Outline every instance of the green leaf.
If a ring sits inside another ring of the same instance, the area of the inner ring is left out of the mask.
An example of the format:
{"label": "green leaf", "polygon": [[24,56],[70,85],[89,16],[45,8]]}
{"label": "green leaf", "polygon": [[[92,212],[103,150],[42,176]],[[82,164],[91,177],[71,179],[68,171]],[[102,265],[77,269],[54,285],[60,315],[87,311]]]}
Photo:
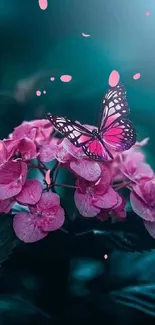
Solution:
{"label": "green leaf", "polygon": [[20,241],[16,236],[13,229],[12,225],[13,215],[9,214],[0,214],[0,264],[6,260],[12,252],[15,247],[20,243]]}

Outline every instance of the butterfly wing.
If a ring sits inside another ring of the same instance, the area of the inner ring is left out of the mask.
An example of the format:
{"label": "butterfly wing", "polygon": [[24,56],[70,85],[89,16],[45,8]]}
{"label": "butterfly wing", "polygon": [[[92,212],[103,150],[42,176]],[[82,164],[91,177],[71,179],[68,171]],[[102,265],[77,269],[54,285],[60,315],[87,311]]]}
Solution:
{"label": "butterfly wing", "polygon": [[109,150],[105,147],[104,143],[103,143],[98,139],[92,139],[83,145],[82,148],[85,154],[90,158],[97,161],[103,161],[111,159],[113,159],[113,157]]}
{"label": "butterfly wing", "polygon": [[83,126],[82,125],[63,117],[59,117],[55,115],[49,114],[48,112],[47,117],[50,121],[56,130],[61,133],[64,137],[68,138],[72,144],[73,144],[77,147],[82,147],[82,146],[93,138],[92,132],[87,129]]}
{"label": "butterfly wing", "polygon": [[64,137],[68,138],[72,144],[79,148],[81,147],[84,153],[90,158],[97,161],[103,161],[108,159],[108,155],[107,151],[106,151],[103,143],[96,137],[95,137],[93,133],[81,125],[77,123],[63,117],[59,117],[48,113],[47,117],[50,121],[56,130],[61,133]]}
{"label": "butterfly wing", "polygon": [[129,120],[121,119],[115,122],[108,128],[103,132],[103,140],[106,146],[110,149],[114,151],[124,151],[129,149],[135,144],[136,140],[136,132],[132,124]]}
{"label": "butterfly wing", "polygon": [[103,100],[102,107],[102,112],[100,118],[99,132],[103,133],[104,129],[105,129],[111,126],[114,122],[127,116],[130,112],[127,101],[126,96],[126,92],[124,87],[120,82],[118,85],[114,87],[110,87]]}
{"label": "butterfly wing", "polygon": [[126,97],[126,92],[124,86],[120,83],[115,87],[111,87],[108,91],[103,101],[103,112],[100,126],[99,131],[101,138],[105,144],[107,148],[108,148],[114,151],[121,151],[128,150],[136,141],[136,132],[131,122],[122,118],[126,117],[130,113],[130,109],[129,109]]}

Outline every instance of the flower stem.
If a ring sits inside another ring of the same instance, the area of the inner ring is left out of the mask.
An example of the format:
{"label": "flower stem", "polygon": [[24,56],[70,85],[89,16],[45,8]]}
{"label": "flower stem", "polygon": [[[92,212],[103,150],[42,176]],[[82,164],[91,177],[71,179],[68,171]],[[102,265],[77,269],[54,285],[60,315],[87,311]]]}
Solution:
{"label": "flower stem", "polygon": [[124,182],[120,184],[116,185],[114,185],[115,190],[119,190],[125,187],[127,187],[133,182],[131,181],[126,181],[128,182]]}
{"label": "flower stem", "polygon": [[52,184],[52,186],[57,187],[61,187],[68,188],[79,189],[77,188],[79,187],[65,184]]}
{"label": "flower stem", "polygon": [[38,165],[39,171],[41,169],[47,171],[48,171],[48,167],[41,161],[38,159]]}

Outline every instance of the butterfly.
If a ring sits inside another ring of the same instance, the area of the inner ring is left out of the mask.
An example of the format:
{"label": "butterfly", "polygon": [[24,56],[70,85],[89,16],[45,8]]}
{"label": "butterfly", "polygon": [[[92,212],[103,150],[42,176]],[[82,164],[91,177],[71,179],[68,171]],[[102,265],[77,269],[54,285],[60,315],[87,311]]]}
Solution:
{"label": "butterfly", "polygon": [[114,87],[110,87],[105,96],[102,103],[101,115],[99,124],[98,128],[91,130],[77,122],[73,121],[64,117],[59,117],[48,112],[47,117],[50,121],[56,130],[61,133],[64,137],[68,138],[69,141],[78,148],[82,148],[83,152],[90,158],[96,161],[102,161],[109,160],[113,159],[113,152],[121,152],[129,149],[133,146],[136,141],[136,132],[130,120],[124,119],[130,112],[127,101],[126,96],[126,92],[124,86],[120,82]]}

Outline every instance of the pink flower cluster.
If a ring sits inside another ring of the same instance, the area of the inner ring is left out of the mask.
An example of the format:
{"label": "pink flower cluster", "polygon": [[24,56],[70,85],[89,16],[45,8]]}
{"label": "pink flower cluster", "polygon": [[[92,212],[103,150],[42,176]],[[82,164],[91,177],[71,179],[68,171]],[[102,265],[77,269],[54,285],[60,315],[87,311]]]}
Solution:
{"label": "pink flower cluster", "polygon": [[[115,154],[114,161],[99,163],[86,157],[81,148],[77,148],[70,143],[67,139],[58,139],[50,122],[46,120],[37,120],[29,122],[24,122],[19,126],[14,129],[13,133],[9,135],[8,139],[0,140],[0,213],[13,213],[13,225],[16,235],[23,241],[28,243],[37,241],[47,236],[50,231],[54,231],[62,227],[65,221],[65,213],[60,204],[60,197],[56,192],[57,186],[68,187],[74,190],[74,195],[75,205],[81,215],[85,217],[96,217],[102,221],[112,218],[114,220],[125,220],[126,216],[126,203],[124,198],[120,195],[119,190],[126,187],[130,190],[130,202],[134,212],[144,220],[144,225],[151,235],[155,238],[155,177],[154,172],[150,166],[146,163],[144,154],[142,150],[147,143],[148,139],[138,142],[129,150],[123,153]],[[65,184],[57,184],[57,177],[59,169],[63,167],[67,169],[74,175],[75,183],[73,186]],[[38,169],[42,177],[42,181],[30,178],[31,173],[34,169]],[[15,214],[16,207],[18,207],[17,213]],[[49,162],[52,166],[49,170]]]}

